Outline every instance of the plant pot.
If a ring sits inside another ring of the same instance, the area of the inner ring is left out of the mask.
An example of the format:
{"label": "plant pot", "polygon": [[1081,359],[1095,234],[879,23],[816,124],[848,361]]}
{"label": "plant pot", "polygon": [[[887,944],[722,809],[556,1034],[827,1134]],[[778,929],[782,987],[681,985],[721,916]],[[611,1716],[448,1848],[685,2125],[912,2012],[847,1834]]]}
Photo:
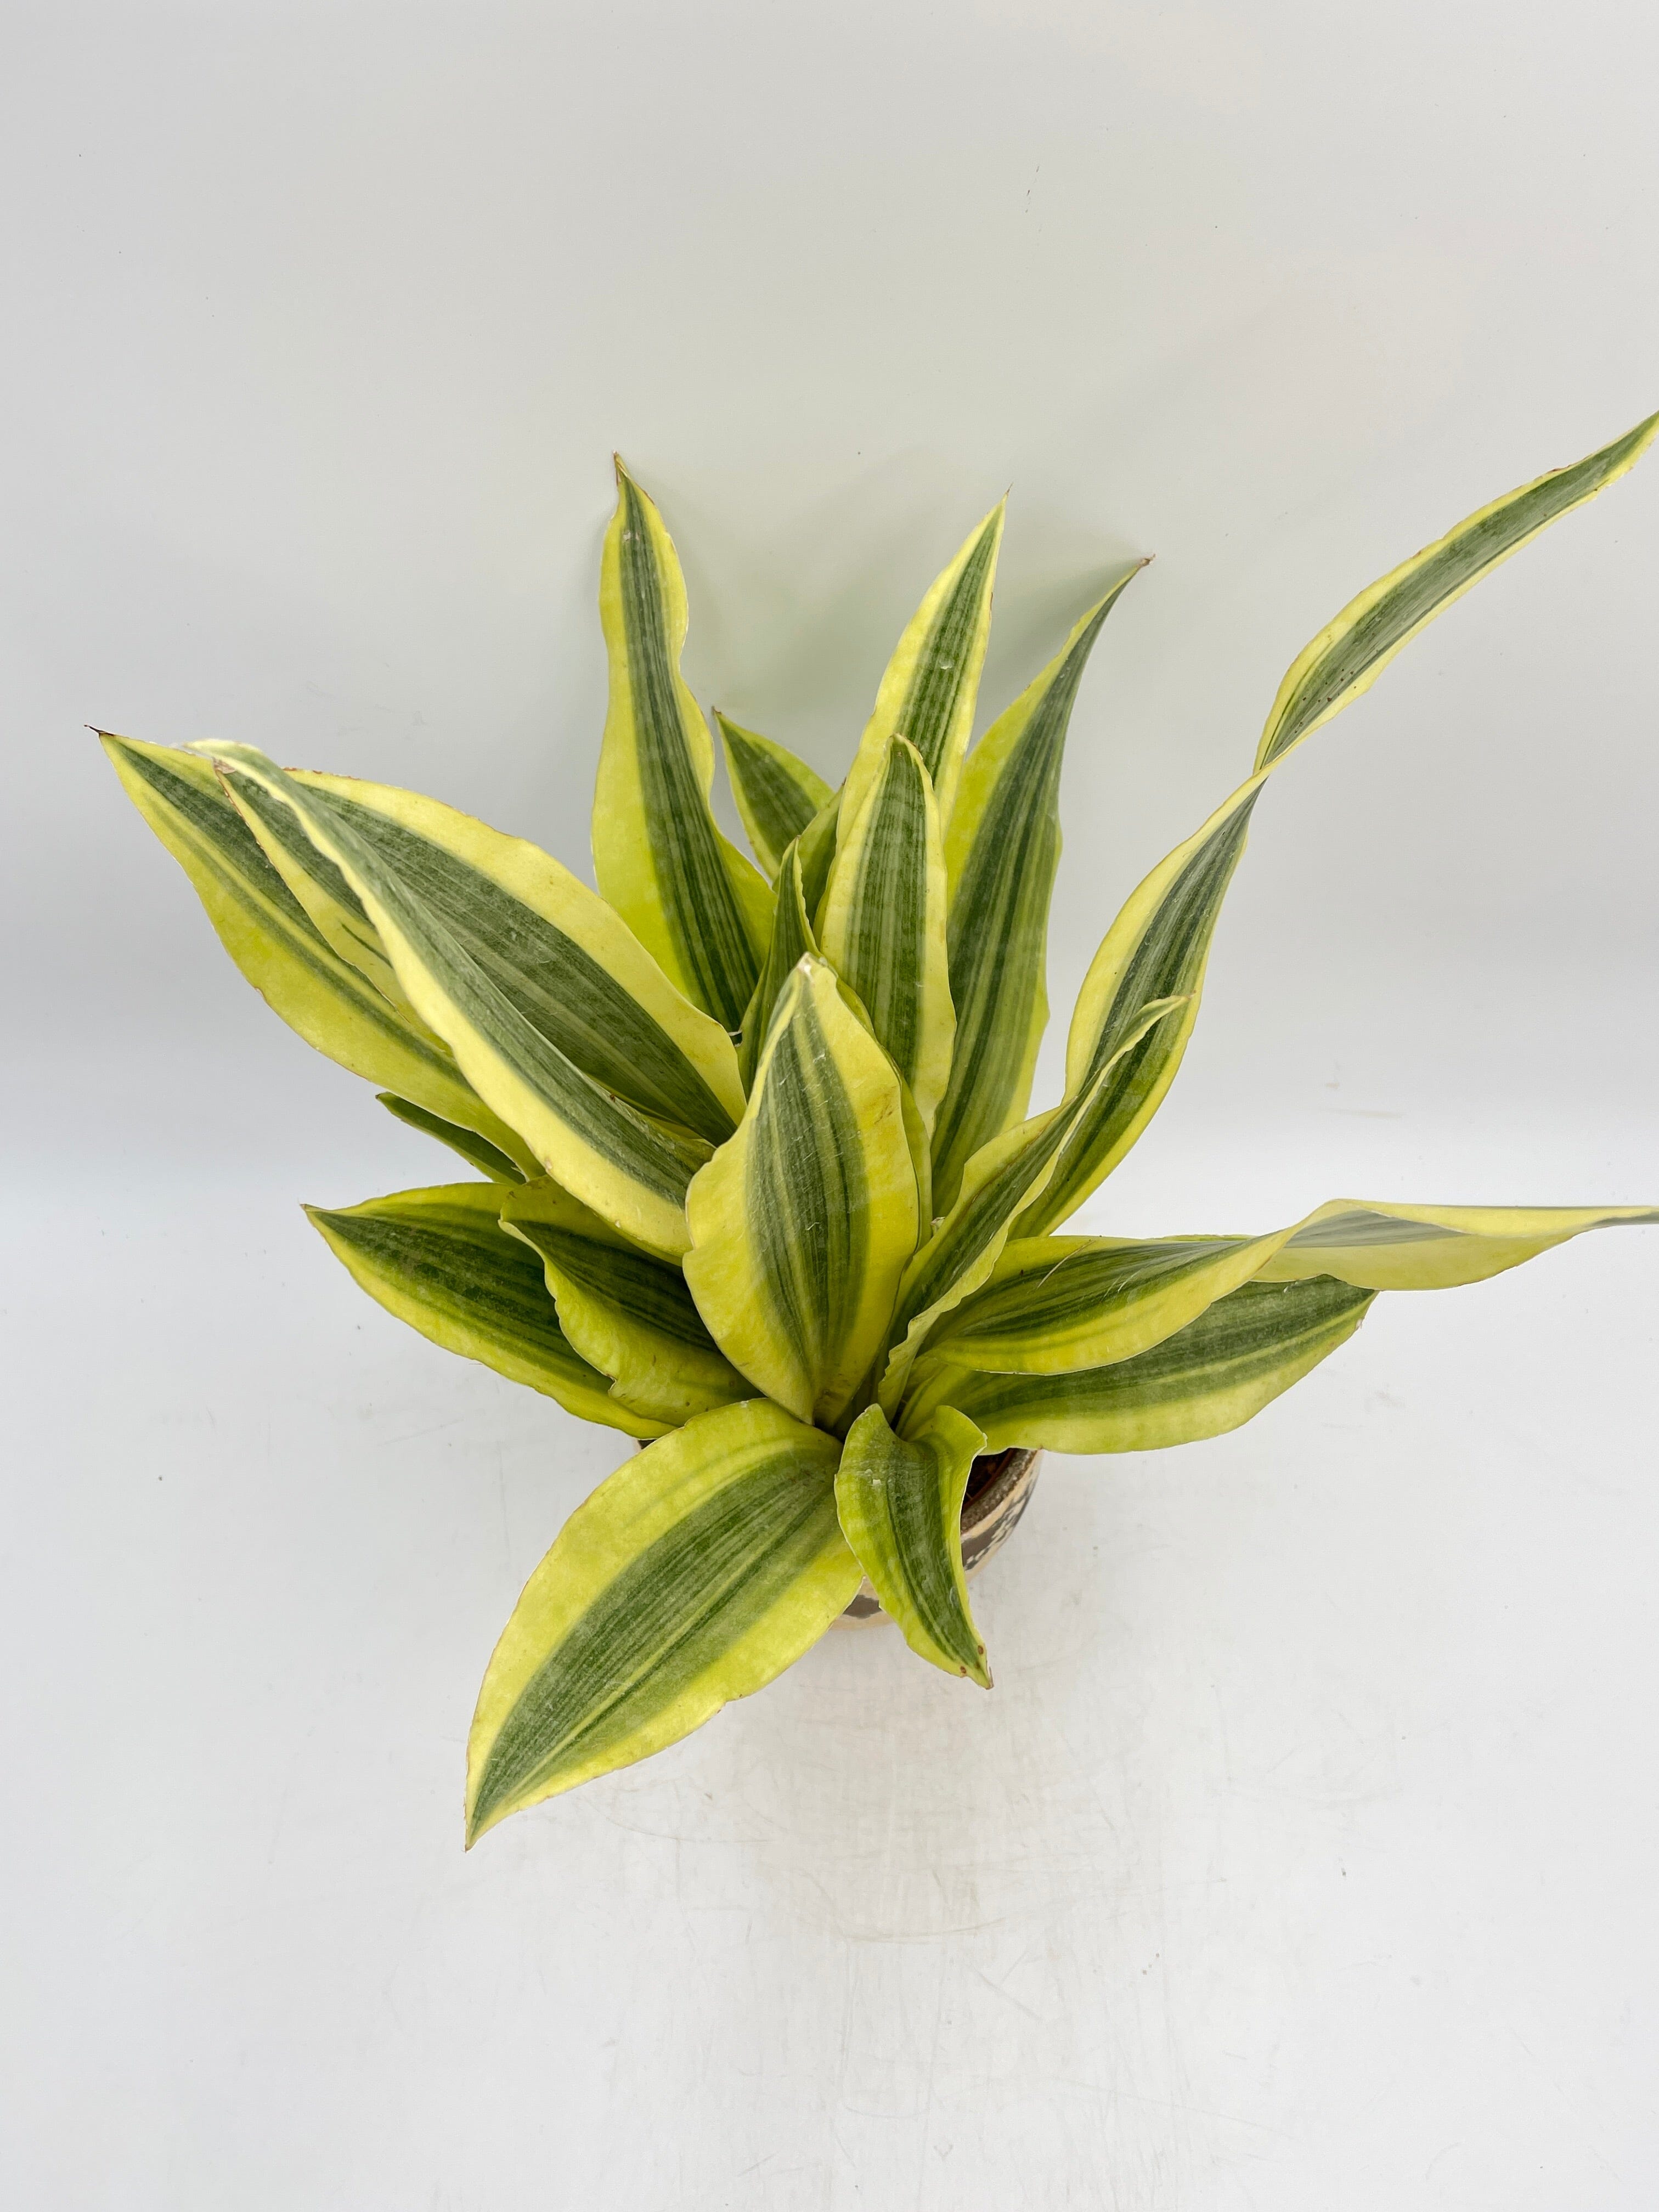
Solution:
{"label": "plant pot", "polygon": [[[978,1457],[971,1468],[961,1516],[963,1568],[971,1577],[1006,1540],[1023,1516],[1034,1489],[1042,1455],[1040,1450],[1012,1448]],[[859,1626],[887,1618],[867,1577],[834,1626],[840,1627]]]}

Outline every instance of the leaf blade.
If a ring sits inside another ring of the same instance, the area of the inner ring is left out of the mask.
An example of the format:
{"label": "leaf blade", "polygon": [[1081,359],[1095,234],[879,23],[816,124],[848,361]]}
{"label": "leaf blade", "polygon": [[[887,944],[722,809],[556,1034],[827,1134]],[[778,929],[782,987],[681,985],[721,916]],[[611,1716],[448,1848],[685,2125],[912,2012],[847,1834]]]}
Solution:
{"label": "leaf blade", "polygon": [[489,1664],[468,1743],[468,1844],[513,1812],[646,1756],[690,1733],[730,1700],[763,1687],[815,1642],[855,1594],[860,1572],[836,1521],[834,1475],[840,1452],[833,1439],[793,1421],[776,1406],[756,1401],[704,1413],[619,1468],[572,1516],[526,1588]]}
{"label": "leaf blade", "polygon": [[941,1408],[913,1441],[895,1436],[879,1407],[872,1406],[858,1417],[848,1430],[835,1486],[842,1531],[882,1605],[918,1656],[942,1670],[991,1687],[985,1645],[973,1620],[961,1550],[961,1513],[969,1474],[984,1438],[973,1423],[951,1407]]}
{"label": "leaf blade", "polygon": [[721,736],[733,796],[755,854],[766,874],[775,881],[787,848],[802,834],[834,794],[827,782],[781,744],[738,725],[716,708],[714,714]]}

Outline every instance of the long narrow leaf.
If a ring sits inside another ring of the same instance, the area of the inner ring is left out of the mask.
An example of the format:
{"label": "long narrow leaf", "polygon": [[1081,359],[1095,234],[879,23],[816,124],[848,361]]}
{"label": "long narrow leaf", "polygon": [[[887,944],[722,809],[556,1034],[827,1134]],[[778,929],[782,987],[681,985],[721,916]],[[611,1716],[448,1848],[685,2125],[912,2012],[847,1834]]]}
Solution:
{"label": "long narrow leaf", "polygon": [[681,989],[731,1033],[738,1030],[755,984],[769,927],[770,896],[764,880],[717,828],[708,802],[714,760],[708,726],[680,673],[680,655],[687,627],[685,590],[678,557],[657,509],[617,463],[618,501],[601,556],[600,614],[609,655],[610,695],[593,809],[592,842],[599,887]]}
{"label": "long narrow leaf", "polygon": [[444,1041],[401,1005],[395,1005],[323,938],[255,839],[208,762],[194,754],[100,732],[100,741],[129,796],[163,845],[184,869],[222,944],[240,971],[284,1021],[313,1047],[363,1079],[388,1087],[443,1120],[477,1130],[499,1148],[527,1164],[534,1158],[471,1088]]}
{"label": "long narrow leaf", "polygon": [[715,720],[720,732],[734,798],[757,857],[768,877],[776,879],[785,850],[806,828],[833,796],[829,784],[778,742],[739,726],[716,708]]}
{"label": "long narrow leaf", "polygon": [[1657,416],[1574,468],[1557,472],[1481,511],[1362,595],[1304,650],[1286,676],[1258,751],[1258,769],[1199,830],[1143,880],[1111,927],[1085,981],[1067,1041],[1067,1087],[1073,1091],[1097,1073],[1134,1010],[1150,996],[1189,992],[1194,1000],[1183,1024],[1160,1032],[1120,1063],[1116,1076],[1077,1127],[1047,1190],[1020,1223],[1021,1235],[1043,1234],[1071,1213],[1124,1157],[1156,1111],[1175,1076],[1194,1024],[1212,935],[1265,780],[1303,740],[1366,689],[1389,658],[1437,612],[1559,514],[1589,498],[1633,465],[1659,433]]}
{"label": "long narrow leaf", "polygon": [[745,1016],[738,1052],[739,1071],[746,1089],[751,1089],[766,1042],[771,1032],[775,1012],[791,976],[803,957],[817,956],[820,950],[807,914],[798,839],[787,848],[777,878],[772,933],[765,962]]}
{"label": "long narrow leaf", "polygon": [[623,1466],[575,1511],[525,1589],[487,1670],[468,1746],[468,1844],[513,1812],[657,1751],[691,1732],[730,1700],[764,1686],[811,1645],[853,1598],[861,1573],[836,1524],[834,1480],[840,1449],[830,1437],[796,1423],[775,1405],[757,1401],[706,1413]]}
{"label": "long narrow leaf", "polygon": [[713,1337],[733,1364],[798,1418],[831,1425],[844,1410],[880,1345],[901,1271],[915,1247],[920,1225],[915,1180],[904,1127],[898,1077],[879,1048],[842,1000],[832,969],[808,957],[797,968],[775,1023],[742,1125],[692,1182],[687,1206],[693,1247],[684,1262],[687,1282]]}
{"label": "long narrow leaf", "polygon": [[1250,1282],[1210,1304],[1197,1318],[1146,1352],[1113,1364],[1051,1375],[974,1371],[932,1363],[904,1409],[901,1429],[906,1436],[921,1432],[944,1404],[957,1407],[983,1431],[990,1451],[1017,1445],[1087,1454],[1157,1449],[1200,1440],[1238,1427],[1351,1337],[1376,1293],[1323,1277],[1282,1285]]}
{"label": "long narrow leaf", "polygon": [[573,1220],[568,1195],[545,1182],[537,1182],[504,1196],[501,1224],[540,1256],[563,1333],[583,1359],[612,1380],[612,1395],[633,1411],[653,1419],[678,1425],[697,1413],[754,1395],[753,1387],[729,1364],[709,1336],[678,1267],[630,1248],[592,1221]]}
{"label": "long narrow leaf", "polygon": [[1049,907],[1061,846],[1058,800],[1061,763],[1071,714],[1091,652],[1109,612],[1143,562],[1075,625],[1063,649],[992,726],[966,760],[945,846],[949,890],[949,988],[957,1022],[950,1081],[934,1128],[934,1179],[940,1204],[952,1202],[969,1157],[1025,1115],[1038,1047],[1048,1017],[1044,975]]}
{"label": "long narrow leaf", "polygon": [[847,823],[855,817],[882,766],[889,738],[900,733],[916,747],[935,786],[942,822],[948,823],[962,762],[971,732],[990,623],[993,588],[1006,512],[1006,500],[982,520],[931,586],[902,635],[881,681],[877,699],[842,790],[842,814]]}
{"label": "long narrow leaf", "polygon": [[[288,806],[361,899],[421,1017],[448,1042],[472,1085],[558,1182],[629,1237],[672,1257],[686,1248],[684,1191],[709,1147],[633,1108],[562,1049],[560,1037],[597,1056],[601,1012],[650,1044],[661,1075],[690,1087],[697,1071],[653,1014],[575,936],[538,911],[538,897],[554,904],[578,885],[537,849],[457,817],[459,853],[438,842],[449,811],[398,793],[419,826],[413,831],[382,806],[287,775],[250,748],[216,748],[240,803]],[[697,1020],[624,932],[629,957],[685,1020]],[[562,1002],[558,990],[574,974],[586,996]],[[705,1084],[698,1108],[725,1112]],[[592,909],[572,899],[571,922],[590,919]],[[732,1087],[740,1092],[733,1051],[728,1066]]]}
{"label": "long narrow leaf", "polygon": [[985,1439],[972,1422],[949,1407],[941,1408],[912,1442],[895,1436],[879,1407],[872,1406],[857,1418],[848,1432],[835,1487],[841,1527],[884,1608],[899,1626],[912,1650],[940,1669],[992,1686],[984,1645],[972,1618],[961,1551],[961,1511],[969,1474]]}
{"label": "long narrow leaf", "polygon": [[447,1121],[411,1102],[382,1091],[377,1099],[395,1119],[437,1139],[484,1173],[493,1182],[503,1184],[522,1184],[526,1179],[523,1171],[508,1156],[473,1131]]}
{"label": "long narrow leaf", "polygon": [[642,1438],[661,1435],[665,1424],[633,1413],[610,1394],[609,1378],[580,1357],[562,1330],[537,1257],[502,1231],[497,1217],[504,1193],[496,1184],[471,1182],[403,1192],[345,1209],[307,1208],[310,1218],[360,1286],[389,1311],[441,1347],[479,1361],[508,1379],[537,1389],[579,1416]]}
{"label": "long narrow leaf", "polygon": [[946,882],[938,809],[927,772],[916,749],[900,737],[889,740],[879,771],[856,813],[843,822],[824,908],[822,937],[824,955],[858,995],[868,1014],[875,1035],[910,1088],[925,1127],[931,1131],[936,1108],[949,1080],[954,1030],[945,930]]}

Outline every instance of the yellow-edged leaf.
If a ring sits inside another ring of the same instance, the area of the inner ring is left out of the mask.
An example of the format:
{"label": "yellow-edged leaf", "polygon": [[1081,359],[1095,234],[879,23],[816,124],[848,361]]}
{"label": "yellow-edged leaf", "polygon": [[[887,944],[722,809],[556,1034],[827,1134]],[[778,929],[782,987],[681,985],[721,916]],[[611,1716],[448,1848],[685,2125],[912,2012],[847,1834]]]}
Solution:
{"label": "yellow-edged leaf", "polygon": [[589,1364],[612,1380],[612,1395],[633,1411],[653,1419],[678,1425],[701,1411],[752,1396],[754,1388],[725,1360],[701,1319],[678,1267],[629,1247],[555,1185],[544,1180],[526,1185],[502,1197],[501,1224],[539,1255],[566,1339]]}
{"label": "yellow-edged leaf", "polygon": [[833,970],[809,957],[799,963],[781,1004],[743,1123],[692,1182],[687,1202],[692,1247],[684,1263],[686,1279],[711,1334],[727,1358],[763,1392],[800,1419],[832,1425],[843,1412],[881,1344],[901,1272],[915,1247],[920,1226],[917,1194],[896,1072],[841,996]]}
{"label": "yellow-edged leaf", "polygon": [[506,1153],[471,1130],[447,1121],[411,1102],[382,1091],[376,1100],[397,1120],[435,1139],[485,1174],[493,1182],[503,1184],[522,1184],[527,1178],[519,1165]]}
{"label": "yellow-edged leaf", "polygon": [[678,557],[656,507],[617,463],[618,501],[601,556],[600,611],[610,665],[610,694],[593,809],[592,842],[599,887],[683,992],[730,1032],[737,1031],[755,986],[769,928],[771,898],[764,879],[719,830],[708,802],[714,764],[708,728],[679,671],[687,622],[685,590]]}
{"label": "yellow-edged leaf", "polygon": [[1076,624],[1061,651],[995,722],[966,759],[944,847],[949,887],[949,988],[957,1022],[949,1084],[934,1126],[934,1181],[941,1205],[953,1202],[968,1158],[1026,1113],[1037,1051],[1048,1015],[1044,973],[1049,906],[1061,845],[1058,799],[1061,762],[1071,713],[1089,656],[1108,616],[1142,562]]}
{"label": "yellow-edged leaf", "polygon": [[738,1051],[739,1071],[746,1089],[751,1088],[780,999],[801,957],[819,955],[819,949],[807,911],[799,855],[799,840],[794,840],[785,853],[777,879],[772,933],[765,962],[745,1016]]}
{"label": "yellow-edged leaf", "polygon": [[840,1449],[834,1439],[793,1420],[776,1406],[758,1401],[705,1413],[623,1466],[574,1512],[527,1585],[489,1664],[468,1745],[468,1843],[514,1811],[654,1753],[692,1731],[731,1700],[765,1686],[812,1644],[853,1598],[861,1572],[836,1523],[834,1480]]}
{"label": "yellow-edged leaf", "polygon": [[978,524],[950,563],[933,582],[901,638],[878,688],[877,700],[842,792],[842,816],[848,823],[855,817],[883,763],[889,738],[900,733],[916,747],[935,786],[941,820],[948,824],[961,766],[971,731],[990,623],[994,582],[1005,516],[1006,499]]}
{"label": "yellow-edged leaf", "polygon": [[954,1030],[945,929],[946,881],[938,807],[927,769],[915,746],[897,737],[888,740],[879,770],[856,812],[843,820],[826,896],[821,935],[824,955],[859,997],[876,1036],[911,1090],[925,1127],[931,1133],[936,1107],[950,1079]]}
{"label": "yellow-edged leaf", "polygon": [[886,1613],[898,1625],[912,1650],[938,1668],[991,1687],[984,1644],[972,1618],[961,1549],[961,1513],[969,1474],[985,1440],[972,1422],[950,1407],[940,1408],[911,1441],[895,1435],[879,1407],[871,1406],[854,1421],[848,1433],[835,1486],[841,1527]]}
{"label": "yellow-edged leaf", "polygon": [[665,1423],[636,1414],[611,1396],[609,1377],[582,1359],[562,1332],[537,1256],[501,1231],[498,1212],[507,1193],[497,1184],[471,1182],[402,1192],[344,1209],[307,1208],[307,1215],[360,1286],[386,1309],[434,1342],[552,1397],[574,1414],[642,1438],[663,1434]]}
{"label": "yellow-edged leaf", "polygon": [[826,781],[778,742],[738,726],[716,708],[715,720],[720,732],[734,798],[755,854],[766,874],[775,881],[787,848],[802,834],[834,795]]}

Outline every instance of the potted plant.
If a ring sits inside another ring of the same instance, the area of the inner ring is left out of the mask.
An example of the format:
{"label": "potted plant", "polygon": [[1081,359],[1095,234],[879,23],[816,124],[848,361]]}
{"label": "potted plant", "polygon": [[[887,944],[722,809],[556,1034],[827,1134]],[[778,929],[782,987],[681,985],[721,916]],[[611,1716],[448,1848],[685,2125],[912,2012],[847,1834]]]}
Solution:
{"label": "potted plant", "polygon": [[1369,686],[1412,635],[1495,564],[1629,469],[1659,432],[1657,416],[1589,458],[1495,501],[1357,597],[1294,660],[1273,702],[1250,775],[1129,896],[1094,957],[1072,1019],[1060,1103],[1028,1112],[1045,996],[1046,916],[1060,847],[1056,795],[1067,723],[1088,658],[1129,576],[1083,615],[1058,654],[969,750],[1003,519],[994,509],[930,587],[899,642],[838,791],[773,739],[716,717],[756,866],[726,840],[711,813],[712,735],[678,671],[687,612],[678,560],[655,507],[623,469],[600,573],[611,686],[592,823],[597,894],[537,848],[414,793],[276,765],[234,743],[172,750],[100,733],[127,792],[188,874],[230,955],[283,1018],[479,1173],[311,1217],[360,1285],[422,1334],[641,1444],[571,1517],[525,1589],[486,1671],[468,1749],[468,1842],[512,1812],[659,1749],[784,1669],[840,1618],[880,1606],[924,1661],[989,1686],[965,1577],[969,1565],[1018,1517],[1040,1448],[1090,1453],[1153,1449],[1214,1436],[1249,1419],[1352,1336],[1377,1292],[1448,1287],[1489,1277],[1590,1227],[1659,1218],[1654,1208],[1496,1209],[1337,1200],[1268,1234],[1133,1239],[1059,1233],[1138,1139],[1168,1091],[1195,1020],[1211,935],[1259,797],[1293,750]]}

